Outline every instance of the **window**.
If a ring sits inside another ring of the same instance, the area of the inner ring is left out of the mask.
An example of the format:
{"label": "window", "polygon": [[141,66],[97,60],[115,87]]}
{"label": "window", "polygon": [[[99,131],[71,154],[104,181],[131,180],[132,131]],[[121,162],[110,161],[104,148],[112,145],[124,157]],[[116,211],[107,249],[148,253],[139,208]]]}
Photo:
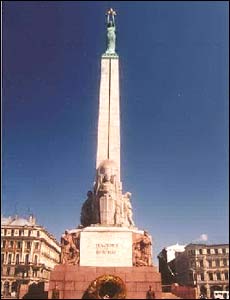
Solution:
{"label": "window", "polygon": [[9,254],[8,257],[8,264],[11,264],[12,262],[12,254]]}
{"label": "window", "polygon": [[14,242],[12,241],[10,241],[10,248],[13,248],[14,244]]}
{"label": "window", "polygon": [[37,270],[34,270],[33,273],[33,277],[37,277]]}
{"label": "window", "polygon": [[28,231],[28,236],[31,236],[31,230]]}
{"label": "window", "polygon": [[229,276],[228,272],[226,272],[224,273],[225,277],[225,280],[229,280]]}
{"label": "window", "polygon": [[37,237],[40,237],[40,233],[41,232],[37,231]]}
{"label": "window", "polygon": [[215,260],[216,267],[219,267],[220,265],[220,261],[219,260]]}
{"label": "window", "polygon": [[26,247],[28,249],[32,248],[31,247],[31,243],[29,242],[27,242]]}
{"label": "window", "polygon": [[212,262],[213,261],[209,260],[207,262],[207,267],[210,268],[212,267]]}
{"label": "window", "polygon": [[216,273],[217,280],[221,280],[221,275],[219,271],[218,273]]}
{"label": "window", "polygon": [[218,254],[218,249],[215,249],[215,254]]}
{"label": "window", "polygon": [[2,252],[1,257],[1,264],[5,263],[4,262],[4,254]]}
{"label": "window", "polygon": [[34,258],[34,263],[37,264],[38,262],[38,256],[36,254]]}
{"label": "window", "polygon": [[209,280],[212,281],[213,281],[213,273],[209,273]]}
{"label": "window", "polygon": [[201,281],[204,281],[204,273],[201,273]]}
{"label": "window", "polygon": [[21,242],[17,242],[17,248],[20,249],[21,249],[21,244],[22,246]]}
{"label": "window", "polygon": [[25,264],[29,264],[29,255],[28,253],[25,257]]}
{"label": "window", "polygon": [[7,268],[6,272],[9,277],[10,274],[10,267],[7,267]]}
{"label": "window", "polygon": [[204,266],[203,261],[202,259],[200,262],[200,267],[203,267]]}
{"label": "window", "polygon": [[37,241],[35,244],[35,249],[38,250],[39,248],[39,243]]}
{"label": "window", "polygon": [[199,249],[199,254],[203,255],[202,254],[202,249]]}
{"label": "window", "polygon": [[207,254],[211,254],[211,252],[209,248],[207,250]]}
{"label": "window", "polygon": [[226,254],[226,249],[224,247],[222,250],[223,255],[224,254]]}
{"label": "window", "polygon": [[5,241],[4,239],[2,244],[4,249],[6,246],[6,240]]}
{"label": "window", "polygon": [[19,236],[23,236],[23,232],[24,234],[23,230],[19,230]]}
{"label": "window", "polygon": [[19,254],[16,255],[16,259],[15,263],[18,264],[19,264]]}
{"label": "window", "polygon": [[14,236],[14,229],[12,229],[11,232],[11,236]]}

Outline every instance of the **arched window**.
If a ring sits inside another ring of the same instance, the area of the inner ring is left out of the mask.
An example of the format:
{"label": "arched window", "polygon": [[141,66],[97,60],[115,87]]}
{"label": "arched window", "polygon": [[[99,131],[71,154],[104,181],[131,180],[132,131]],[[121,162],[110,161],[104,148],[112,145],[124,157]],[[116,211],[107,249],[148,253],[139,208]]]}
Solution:
{"label": "arched window", "polygon": [[12,262],[12,254],[9,254],[8,257],[8,264],[11,264]]}
{"label": "arched window", "polygon": [[19,254],[16,254],[16,259],[15,263],[18,264],[19,264]]}
{"label": "arched window", "polygon": [[7,280],[4,284],[4,291],[3,289],[4,296],[8,296],[9,294],[9,283]]}
{"label": "arched window", "polygon": [[17,292],[18,288],[18,284],[15,280],[12,284],[11,290],[13,291],[11,292]]}
{"label": "arched window", "polygon": [[34,264],[37,264],[38,262],[38,256],[36,254],[34,257]]}
{"label": "arched window", "polygon": [[25,264],[29,264],[29,254],[26,254],[25,259]]}
{"label": "arched window", "polygon": [[2,253],[1,256],[1,264],[5,263],[4,262],[4,253]]}

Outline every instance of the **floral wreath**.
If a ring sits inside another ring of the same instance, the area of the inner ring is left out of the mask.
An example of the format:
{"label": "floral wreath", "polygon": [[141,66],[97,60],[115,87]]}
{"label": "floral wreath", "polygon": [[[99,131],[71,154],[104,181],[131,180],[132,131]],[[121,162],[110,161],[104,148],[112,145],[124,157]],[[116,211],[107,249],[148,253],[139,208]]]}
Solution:
{"label": "floral wreath", "polygon": [[[85,292],[82,298],[83,299],[125,299],[126,297],[126,288],[124,283],[120,277],[113,275],[102,275],[91,282],[91,283]],[[109,286],[112,286],[113,284],[115,291],[109,290]],[[108,290],[105,292],[106,288]]]}

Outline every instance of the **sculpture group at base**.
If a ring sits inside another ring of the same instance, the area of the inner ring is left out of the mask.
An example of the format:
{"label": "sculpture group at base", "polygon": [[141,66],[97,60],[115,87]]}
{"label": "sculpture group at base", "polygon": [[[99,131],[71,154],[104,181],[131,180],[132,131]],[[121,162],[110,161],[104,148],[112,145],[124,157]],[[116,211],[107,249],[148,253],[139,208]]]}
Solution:
{"label": "sculpture group at base", "polygon": [[86,200],[83,204],[81,212],[81,224],[85,227],[94,224],[116,225],[121,226],[135,226],[133,219],[133,215],[131,201],[131,193],[128,192],[122,195],[121,184],[117,179],[117,167],[114,161],[110,160],[104,160],[100,165],[97,171],[96,178],[93,191],[88,191]]}
{"label": "sculpture group at base", "polygon": [[[81,213],[81,223],[80,227],[83,228],[92,226],[115,226],[127,228],[130,230],[135,230],[135,225],[133,219],[133,215],[131,201],[131,193],[127,192],[122,195],[121,183],[117,179],[117,167],[114,161],[110,160],[104,160],[99,166],[96,173],[96,179],[94,185],[93,192],[88,190],[86,201],[83,203]],[[152,242],[151,237],[145,230],[143,234],[137,234],[133,233],[133,243],[132,247],[133,259],[133,266],[139,267],[142,266],[152,266]],[[80,256],[80,239],[81,229],[70,232],[66,231],[61,240],[62,249],[61,262],[64,264],[79,264]]]}

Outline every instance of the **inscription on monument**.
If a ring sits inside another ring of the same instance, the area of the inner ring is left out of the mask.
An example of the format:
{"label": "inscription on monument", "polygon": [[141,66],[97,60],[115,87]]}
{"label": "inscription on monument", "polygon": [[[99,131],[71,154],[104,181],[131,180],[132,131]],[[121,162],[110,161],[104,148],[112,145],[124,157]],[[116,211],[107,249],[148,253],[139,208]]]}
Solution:
{"label": "inscription on monument", "polygon": [[80,246],[82,250],[80,252],[80,265],[83,266],[132,266],[132,233],[127,231],[122,231],[118,232],[114,231],[108,232],[81,232],[81,242]]}
{"label": "inscription on monument", "polygon": [[118,253],[116,251],[119,246],[118,244],[101,243],[97,244],[96,245],[96,252],[97,256],[99,254],[114,254]]}

